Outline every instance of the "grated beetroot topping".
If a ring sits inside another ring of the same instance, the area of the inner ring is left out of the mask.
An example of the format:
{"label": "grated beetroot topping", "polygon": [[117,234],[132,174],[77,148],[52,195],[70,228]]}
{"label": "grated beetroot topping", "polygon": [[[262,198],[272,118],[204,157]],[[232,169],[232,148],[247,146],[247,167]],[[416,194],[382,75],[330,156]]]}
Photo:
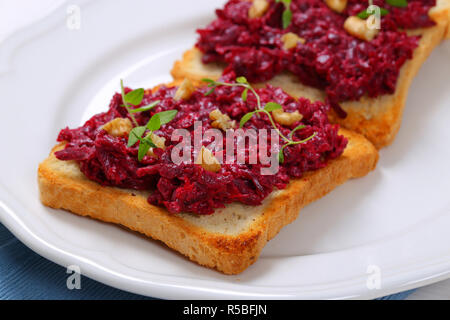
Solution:
{"label": "grated beetroot topping", "polygon": [[[138,162],[138,145],[128,148],[126,137],[113,137],[101,128],[106,123],[116,118],[124,118],[128,116],[127,111],[122,106],[122,94],[114,94],[108,111],[94,116],[81,127],[74,129],[65,128],[59,133],[58,141],[66,143],[65,149],[56,153],[56,157],[61,160],[75,160],[86,177],[103,185],[140,190],[152,191],[148,199],[150,203],[167,208],[172,213],[188,212],[199,214],[212,214],[216,208],[224,207],[226,203],[237,202],[249,205],[259,205],[275,188],[282,189],[286,187],[290,178],[300,178],[305,172],[325,167],[328,161],[341,155],[348,141],[338,134],[338,126],[329,124],[326,113],[329,107],[321,102],[312,103],[305,99],[295,100],[280,89],[269,86],[257,91],[263,103],[274,101],[282,105],[285,111],[291,112],[298,110],[305,118],[289,127],[277,126],[286,135],[301,122],[307,126],[294,134],[295,141],[309,137],[316,131],[317,136],[304,144],[288,147],[285,152],[285,161],[275,175],[261,175],[261,164],[222,164],[220,172],[215,173],[206,171],[200,165],[190,164],[175,165],[171,159],[171,150],[181,141],[171,141],[171,135],[175,129],[183,128],[193,133],[195,121],[201,121],[204,131],[211,128],[209,113],[217,108],[238,122],[244,114],[254,110],[257,104],[254,96],[250,93],[246,104],[241,99],[243,88],[219,86],[209,97],[204,95],[210,88],[198,88],[188,101],[175,101],[173,97],[177,89],[164,87],[153,93],[146,91],[141,107],[160,99],[160,104],[152,110],[136,114],[136,118],[140,125],[145,125],[153,113],[176,109],[178,113],[174,120],[163,126],[155,134],[166,139],[166,149],[154,149],[156,157],[146,156],[142,162]],[[272,127],[266,115],[254,117],[245,125],[244,130],[253,129],[271,129]],[[208,146],[212,141],[203,140],[203,145]],[[224,134],[224,149],[226,143]]]}
{"label": "grated beetroot topping", "polygon": [[[436,4],[436,0],[409,0],[406,8],[391,7],[382,0],[374,0],[374,4],[387,9],[390,13],[381,19],[382,29],[376,38],[369,42],[360,40],[349,35],[343,28],[344,21],[350,15],[355,15],[368,7],[368,1],[349,0],[344,14],[338,14],[329,9],[323,0],[293,0],[290,8],[293,13],[292,21],[287,29],[282,29],[282,16],[284,4],[270,0],[270,8],[262,18],[248,19],[248,11],[252,2],[243,0],[229,0],[223,8],[216,11],[217,19],[205,28],[198,30],[199,38],[196,45],[203,53],[203,63],[223,62],[227,65],[224,74],[243,76],[253,82],[261,82],[269,80],[283,71],[289,71],[297,75],[300,81],[307,85],[325,90],[330,104],[345,117],[338,104],[343,101],[357,100],[366,94],[370,97],[394,93],[400,68],[407,60],[412,58],[413,50],[418,46],[419,36],[409,36],[400,29],[410,29],[433,26],[434,22],[428,17],[428,11]],[[299,43],[294,49],[284,50],[281,36],[288,32],[292,32],[307,40],[304,44]]]}

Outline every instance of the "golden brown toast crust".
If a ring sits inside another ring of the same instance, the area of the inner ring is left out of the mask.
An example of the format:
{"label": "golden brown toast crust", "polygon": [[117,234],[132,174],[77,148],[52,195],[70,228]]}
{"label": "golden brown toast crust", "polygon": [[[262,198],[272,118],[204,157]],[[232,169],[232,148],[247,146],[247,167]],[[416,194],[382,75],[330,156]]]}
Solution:
{"label": "golden brown toast crust", "polygon": [[[410,34],[417,34],[422,35],[419,46],[415,49],[413,59],[407,61],[401,69],[395,93],[391,95],[385,95],[375,98],[364,97],[358,101],[345,102],[340,105],[349,115],[344,119],[338,117],[334,111],[330,111],[330,120],[335,123],[339,123],[344,127],[362,134],[367,138],[379,149],[392,143],[401,125],[402,116],[410,84],[423,63],[435,47],[444,39],[450,37],[450,0],[438,0],[436,7],[430,10],[430,17],[436,22],[436,26],[430,28],[414,30]],[[176,79],[188,78],[198,84],[204,78],[218,79],[223,71],[223,66],[219,64],[210,64],[206,65],[201,62],[202,53],[198,49],[194,48],[184,53],[182,60],[176,61],[172,70],[172,76]],[[282,88],[294,97],[305,97],[311,100],[324,100],[325,95],[323,91],[301,84],[296,76],[288,73],[280,74],[266,83]],[[255,84],[259,86],[264,84]]]}
{"label": "golden brown toast crust", "polygon": [[[44,205],[57,209],[64,209],[82,216],[88,216],[92,218],[121,225],[160,241],[201,265],[216,269],[226,274],[238,274],[257,260],[263,247],[271,239],[286,225],[295,220],[301,208],[318,199],[349,179],[363,176],[375,168],[378,158],[378,153],[372,144],[358,134],[344,130],[340,132],[349,139],[349,145],[340,157],[332,161],[325,168],[305,174],[304,178],[292,181],[285,190],[276,192],[265,203],[261,210],[251,224],[238,234],[227,234],[211,231],[204,227],[192,223],[182,215],[169,214],[165,209],[147,203],[147,194],[128,190],[101,186],[89,180],[81,173],[77,164],[71,161],[60,161],[54,156],[54,152],[61,149],[63,145],[56,146],[46,160],[40,164],[38,171],[38,180],[41,200]],[[238,210],[249,210],[243,206]]]}

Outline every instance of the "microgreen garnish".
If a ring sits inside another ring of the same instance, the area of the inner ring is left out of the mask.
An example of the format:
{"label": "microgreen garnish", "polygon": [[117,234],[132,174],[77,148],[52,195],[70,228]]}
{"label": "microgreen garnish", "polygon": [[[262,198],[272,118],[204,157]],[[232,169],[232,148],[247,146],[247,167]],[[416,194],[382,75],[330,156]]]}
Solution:
{"label": "microgreen garnish", "polygon": [[[151,137],[153,132],[159,130],[161,126],[168,123],[174,119],[178,112],[177,110],[170,110],[157,113],[151,117],[146,126],[140,126],[135,117],[134,114],[151,110],[158,105],[160,101],[155,101],[148,105],[137,109],[133,109],[132,106],[139,106],[144,98],[145,90],[141,88],[132,91],[126,94],[124,89],[123,80],[121,80],[121,87],[123,104],[122,106],[126,108],[135,127],[130,131],[127,146],[130,147],[134,146],[139,141],[138,160],[142,161],[145,156],[150,149],[151,148],[157,148]],[[144,135],[148,130],[148,134]]]}
{"label": "microgreen garnish", "polygon": [[136,127],[132,129],[129,135],[128,144],[127,146],[130,147],[134,146],[140,139],[142,137],[146,130],[146,127],[144,126],[139,126],[141,127]]}
{"label": "microgreen garnish", "polygon": [[144,95],[145,92],[143,88],[139,88],[128,93],[124,96],[124,103],[127,103],[136,106],[140,104],[142,102]]}
{"label": "microgreen garnish", "polygon": [[[138,160],[142,161],[145,156],[150,148],[157,148],[153,141],[151,137],[153,132],[159,130],[161,126],[173,120],[177,114],[178,110],[169,110],[163,112],[157,113],[152,116],[148,122],[146,126],[140,126],[132,129],[129,135],[128,143],[128,147],[133,147],[139,140]],[[144,138],[144,134],[148,129],[149,131]]]}
{"label": "microgreen garnish", "polygon": [[134,109],[132,109],[128,112],[135,114],[133,113],[138,113],[148,111],[150,110],[156,106],[160,103],[160,100],[158,100],[146,106],[140,108]]}
{"label": "microgreen garnish", "polygon": [[292,145],[296,145],[304,143],[314,138],[318,133],[314,133],[312,136],[300,141],[294,141],[293,136],[295,132],[306,127],[305,125],[300,125],[292,130],[287,138],[278,128],[272,116],[271,112],[284,109],[281,105],[275,102],[267,102],[263,108],[262,106],[260,97],[254,88],[250,85],[245,77],[236,78],[236,83],[229,83],[219,82],[209,79],[203,79],[202,81],[206,82],[211,89],[204,95],[208,95],[215,91],[217,86],[242,87],[245,88],[241,98],[246,103],[248,91],[252,92],[257,101],[257,106],[256,110],[248,113],[243,116],[240,121],[240,128],[243,128],[246,123],[256,114],[263,113],[267,115],[273,127],[279,135],[286,143],[279,152],[279,162],[284,163],[284,152],[285,148]]}
{"label": "microgreen garnish", "polygon": [[[375,14],[375,10],[371,10],[370,13],[368,9],[373,6],[373,0],[369,0],[369,8],[362,11],[357,14],[357,16],[361,19],[366,19],[371,16]],[[407,0],[386,0],[386,3],[390,4],[392,6],[403,7],[407,6]],[[380,16],[384,16],[390,13],[388,10],[384,8],[380,8]]]}
{"label": "microgreen garnish", "polygon": [[169,110],[167,111],[166,111],[158,113],[158,114],[160,121],[160,126],[161,126],[168,123],[174,119],[178,112],[177,110]]}
{"label": "microgreen garnish", "polygon": [[282,20],[283,28],[286,29],[290,24],[292,20],[292,12],[290,9],[290,5],[292,1],[293,0],[276,0],[277,3],[280,2],[284,3],[285,9],[282,15]]}
{"label": "microgreen garnish", "polygon": [[236,78],[236,83],[232,83],[218,82],[215,81],[210,79],[202,79],[202,81],[208,83],[208,87],[212,88],[204,95],[207,96],[211,94],[215,91],[215,90],[217,86],[224,86],[235,87],[239,86],[245,88],[241,98],[245,102],[247,101],[248,95],[248,91],[252,92],[255,97],[256,97],[258,105],[259,106],[261,105],[260,98],[259,96],[251,85],[250,85],[245,77],[240,77]]}
{"label": "microgreen garnish", "polygon": [[407,7],[408,5],[408,4],[407,0],[386,0],[386,3],[392,6],[397,7]]}
{"label": "microgreen garnish", "polygon": [[248,94],[248,88],[244,89],[244,90],[241,97],[244,102],[248,101],[247,100]]}
{"label": "microgreen garnish", "polygon": [[[145,156],[150,148],[158,148],[153,142],[151,137],[153,132],[159,130],[161,126],[168,123],[174,119],[178,112],[177,110],[169,110],[163,112],[157,113],[152,116],[148,122],[146,126],[137,127],[131,130],[129,137],[128,143],[128,147],[134,146],[138,141],[140,141],[138,153],[138,160],[142,161]],[[148,129],[149,131],[143,139],[144,134]]]}
{"label": "microgreen garnish", "polygon": [[[367,8],[356,15],[361,19],[366,19],[370,16],[374,14],[374,12],[369,13]],[[383,8],[380,8],[380,16],[384,16],[388,14],[389,12],[389,11]]]}
{"label": "microgreen garnish", "polygon": [[[121,78],[121,90],[123,103],[123,107],[125,107],[130,115],[130,117],[132,121],[134,126],[138,126],[139,125],[135,117],[131,112],[132,109],[128,101],[129,100],[131,100],[130,97],[134,97],[136,95],[131,93],[133,93],[133,91],[128,93],[129,94],[125,94],[124,83],[123,85],[123,81]],[[135,102],[135,99],[133,99],[133,102]]]}

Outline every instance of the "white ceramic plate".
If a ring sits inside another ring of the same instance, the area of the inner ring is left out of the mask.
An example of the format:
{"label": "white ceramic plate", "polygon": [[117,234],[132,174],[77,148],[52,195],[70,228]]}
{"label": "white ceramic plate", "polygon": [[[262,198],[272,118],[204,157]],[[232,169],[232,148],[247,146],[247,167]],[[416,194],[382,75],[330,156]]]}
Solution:
{"label": "white ceramic plate", "polygon": [[[81,30],[71,32],[66,26],[66,5],[44,20],[18,33],[0,46],[1,138],[0,177],[0,221],[28,246],[43,256],[62,265],[79,265],[83,274],[109,285],[136,293],[163,298],[372,298],[417,287],[450,277],[450,167],[448,163],[450,156],[450,92],[449,88],[450,60],[450,43],[444,44],[433,53],[414,81],[408,100],[403,126],[394,144],[382,151],[378,169],[365,178],[347,183],[302,211],[298,220],[284,229],[263,251],[259,261],[239,276],[227,276],[198,266],[160,244],[114,226],[43,207],[39,202],[36,178],[37,164],[46,157],[62,127],[79,125],[91,115],[106,108],[122,76],[131,87],[149,86],[170,80],[169,72],[173,62],[195,42],[195,28],[204,25],[214,17],[213,9],[220,6],[224,1],[200,0],[192,1],[98,1],[75,2],[81,9]],[[376,288],[376,280],[379,275],[380,287]]]}

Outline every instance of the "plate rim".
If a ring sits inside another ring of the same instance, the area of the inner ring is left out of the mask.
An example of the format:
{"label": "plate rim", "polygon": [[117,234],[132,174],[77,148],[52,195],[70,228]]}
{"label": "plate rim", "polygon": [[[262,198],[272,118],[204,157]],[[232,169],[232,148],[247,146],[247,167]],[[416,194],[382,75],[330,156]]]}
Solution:
{"label": "plate rim", "polygon": [[[116,288],[143,295],[172,299],[191,297],[194,291],[197,299],[242,299],[246,296],[255,299],[306,299],[305,295],[292,293],[286,296],[265,294],[260,295],[248,294],[237,295],[236,293],[218,293],[216,297],[211,297],[211,290],[203,288],[193,288],[186,287],[182,288],[168,284],[152,283],[147,285],[136,283],[135,287],[130,286],[129,277],[120,274],[111,270],[110,275],[102,274],[105,270],[99,263],[85,257],[76,257],[66,249],[50,243],[30,229],[25,220],[21,218],[20,212],[26,210],[23,206],[4,186],[0,179],[0,221],[9,230],[23,243],[29,248],[45,258],[65,267],[69,265],[69,256],[71,256],[70,264],[76,261],[83,270],[83,274],[91,278]],[[329,295],[330,299],[341,298],[365,298],[369,299],[385,296],[389,294],[412,289],[450,278],[450,254],[441,264],[439,268],[432,274],[422,275],[422,279],[418,280],[410,272],[404,278],[401,285],[391,286],[369,293],[351,294],[357,292],[354,287],[349,286],[345,287],[340,285],[340,289],[335,291],[335,295]],[[39,25],[39,29],[51,26],[57,17],[55,12],[17,31],[2,42],[0,48],[12,47],[27,37],[33,38],[28,32]],[[84,4],[93,0],[84,0]],[[62,5],[68,2],[64,1]]]}

